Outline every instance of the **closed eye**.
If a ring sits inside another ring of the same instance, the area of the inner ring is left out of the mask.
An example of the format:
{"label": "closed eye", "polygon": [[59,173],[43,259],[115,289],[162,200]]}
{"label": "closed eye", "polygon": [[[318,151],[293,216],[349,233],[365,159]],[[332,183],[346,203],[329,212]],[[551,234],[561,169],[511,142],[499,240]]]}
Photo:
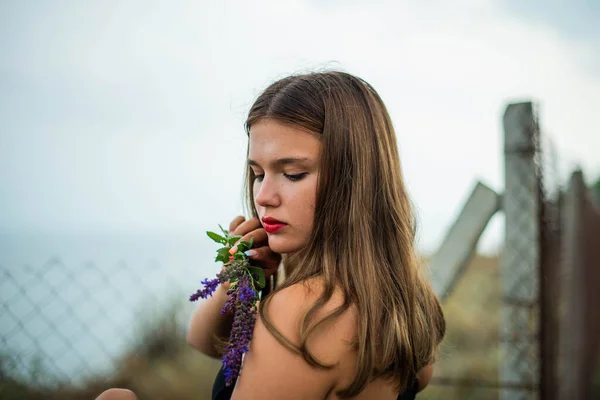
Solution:
{"label": "closed eye", "polygon": [[[302,180],[309,173],[302,173],[300,174],[294,174],[292,175],[288,174],[284,174],[285,177],[289,180],[293,182],[296,182]],[[254,180],[257,181],[261,182],[264,178],[264,174],[255,174],[254,176]]]}
{"label": "closed eye", "polygon": [[284,174],[287,179],[294,182],[299,181],[305,177],[308,173],[302,173],[300,174],[291,175],[287,174]]}

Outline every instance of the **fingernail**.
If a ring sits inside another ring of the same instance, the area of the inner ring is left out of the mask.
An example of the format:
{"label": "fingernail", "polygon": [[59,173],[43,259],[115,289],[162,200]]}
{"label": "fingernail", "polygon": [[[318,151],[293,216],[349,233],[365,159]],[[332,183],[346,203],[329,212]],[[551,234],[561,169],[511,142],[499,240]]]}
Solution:
{"label": "fingernail", "polygon": [[229,251],[229,253],[233,255],[234,254],[237,252],[237,246],[232,247]]}
{"label": "fingernail", "polygon": [[249,257],[251,257],[257,254],[256,253],[254,250],[248,250],[244,252],[245,255]]}

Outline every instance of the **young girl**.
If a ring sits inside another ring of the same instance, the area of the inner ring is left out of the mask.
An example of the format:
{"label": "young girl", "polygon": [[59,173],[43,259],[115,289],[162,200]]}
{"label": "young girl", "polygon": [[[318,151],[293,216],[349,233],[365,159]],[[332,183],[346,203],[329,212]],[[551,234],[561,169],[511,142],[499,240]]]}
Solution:
{"label": "young girl", "polygon": [[[235,385],[225,388],[221,370],[213,388],[213,399],[412,399],[429,381],[437,347],[446,331],[440,304],[422,273],[414,245],[414,215],[403,181],[394,130],[385,106],[375,90],[363,80],[344,72],[326,72],[286,77],[272,84],[259,97],[251,108],[245,125],[249,140],[247,167],[247,197],[251,218],[238,217],[230,224],[230,231],[248,240],[253,237],[255,245],[248,256],[270,276],[274,274],[282,261],[284,278],[274,291],[262,299],[249,350],[245,355],[241,372]],[[209,356],[221,357],[215,347],[220,338],[228,339],[232,315],[220,316],[220,310],[227,298],[227,286],[222,284],[212,297],[202,303],[194,313],[188,333],[188,343]],[[113,390],[104,393],[99,399],[134,397],[131,392]]]}

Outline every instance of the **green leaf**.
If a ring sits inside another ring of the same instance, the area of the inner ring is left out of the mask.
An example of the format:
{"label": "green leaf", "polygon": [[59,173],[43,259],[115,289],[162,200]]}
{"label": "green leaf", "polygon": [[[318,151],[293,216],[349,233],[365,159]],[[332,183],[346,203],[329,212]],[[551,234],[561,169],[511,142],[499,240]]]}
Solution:
{"label": "green leaf", "polygon": [[228,281],[232,284],[237,282],[238,280],[238,278],[236,277],[234,277],[232,278]]}
{"label": "green leaf", "polygon": [[219,224],[220,225],[218,225],[222,232],[225,236],[226,238],[229,234],[230,233],[226,230]]}
{"label": "green leaf", "polygon": [[230,259],[229,249],[224,247],[218,250],[217,251],[218,257],[217,255],[217,260],[222,261],[220,262],[226,263],[230,261]]}
{"label": "green leaf", "polygon": [[225,244],[223,245],[227,244],[227,240],[223,237],[213,232],[208,231],[206,232],[209,237],[210,238],[214,241],[218,243]]}
{"label": "green leaf", "polygon": [[238,259],[242,260],[246,258],[245,254],[243,252],[239,251],[234,254],[234,256],[237,260]]}
{"label": "green leaf", "polygon": [[229,246],[234,246],[236,242],[242,238],[243,237],[238,235],[228,236],[228,242]]}
{"label": "green leaf", "polygon": [[258,285],[261,289],[265,287],[266,283],[264,272],[261,267],[250,266],[248,268],[257,282],[259,284]]}
{"label": "green leaf", "polygon": [[229,248],[225,247],[218,249],[217,252],[218,254],[223,256],[227,258],[228,259],[230,255],[229,250]]}
{"label": "green leaf", "polygon": [[249,242],[248,249],[252,248],[252,247],[254,243],[254,237],[252,237]]}
{"label": "green leaf", "polygon": [[243,252],[251,248],[252,247],[253,239],[252,237],[250,241],[250,242],[243,241],[238,243],[237,247],[239,251]]}
{"label": "green leaf", "polygon": [[247,243],[245,242],[241,242],[237,244],[237,248],[238,252],[239,252],[243,253],[247,248]]}
{"label": "green leaf", "polygon": [[215,262],[221,262],[225,263],[229,262],[229,258],[228,256],[224,256],[220,254],[215,258]]}

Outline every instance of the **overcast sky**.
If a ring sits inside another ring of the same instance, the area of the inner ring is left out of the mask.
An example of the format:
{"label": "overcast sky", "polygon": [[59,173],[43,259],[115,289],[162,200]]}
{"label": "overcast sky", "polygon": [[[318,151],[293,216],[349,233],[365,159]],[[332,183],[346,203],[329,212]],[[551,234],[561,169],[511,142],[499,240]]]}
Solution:
{"label": "overcast sky", "polygon": [[[0,232],[71,232],[197,233],[227,222],[241,211],[241,191],[246,141],[242,125],[249,106],[264,86],[289,73],[325,68],[346,70],[367,80],[379,91],[391,114],[397,133],[405,176],[419,214],[421,248],[435,249],[478,178],[499,192],[503,191],[501,117],[507,102],[531,99],[539,102],[542,130],[556,143],[562,175],[579,163],[590,180],[600,175],[600,0],[530,1],[511,0],[317,1],[58,1],[0,0]],[[502,234],[499,218],[485,240],[492,246]]]}

